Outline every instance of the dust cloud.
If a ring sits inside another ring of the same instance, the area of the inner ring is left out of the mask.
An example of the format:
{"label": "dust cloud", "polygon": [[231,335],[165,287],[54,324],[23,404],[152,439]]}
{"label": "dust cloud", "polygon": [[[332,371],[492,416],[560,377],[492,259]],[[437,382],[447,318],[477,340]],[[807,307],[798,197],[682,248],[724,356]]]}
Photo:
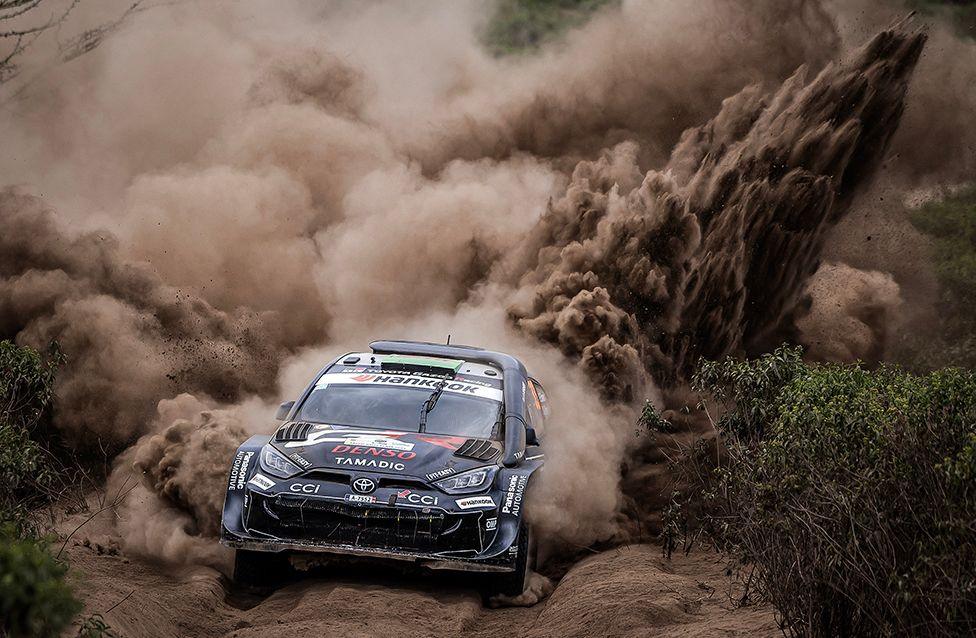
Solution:
{"label": "dust cloud", "polygon": [[660,383],[679,382],[699,359],[759,351],[773,344],[769,336],[782,334],[803,294],[804,284],[818,266],[826,233],[848,210],[853,197],[874,172],[898,125],[909,80],[925,38],[886,30],[845,63],[831,64],[812,79],[803,67],[772,94],[764,94],[753,84],[727,100],[718,115],[706,124],[686,131],[663,171],[649,171],[637,185],[634,145],[623,143],[596,161],[578,164],[565,196],[551,205],[524,250],[536,258],[519,282],[531,291],[530,303],[512,308],[517,325],[542,340],[557,344],[567,356],[578,358],[607,399],[627,402],[645,394],[639,382],[645,369]]}
{"label": "dust cloud", "polygon": [[[269,432],[275,401],[292,396],[329,356],[364,347],[373,338],[451,339],[517,353],[548,388],[558,412],[546,439],[549,461],[531,493],[533,519],[553,554],[624,536],[647,511],[651,488],[633,480],[647,464],[649,443],[634,436],[634,416],[645,398],[665,407],[699,356],[756,353],[786,338],[807,344],[826,359],[883,353],[888,321],[897,313],[898,283],[871,264],[819,266],[833,228],[868,203],[860,199],[889,151],[918,145],[925,108],[961,109],[973,100],[966,69],[951,78],[925,58],[908,91],[926,37],[907,26],[884,30],[883,13],[854,13],[814,0],[685,3],[655,0],[612,8],[536,56],[495,60],[477,41],[486,16],[481,2],[268,5],[258,2],[162,5],[137,15],[90,53],[47,71],[2,107],[0,169],[8,186],[0,199],[0,336],[35,345],[58,338],[70,360],[59,379],[55,426],[80,448],[107,445],[120,452],[109,486],[137,485],[118,513],[127,550],[171,560],[227,565],[215,540],[227,466],[235,446],[253,432]],[[904,153],[892,160],[896,192],[948,174],[961,145],[921,169]],[[975,49],[938,28],[935,38],[965,60]],[[850,321],[859,321],[856,342],[822,343]],[[109,11],[82,3],[73,19],[83,28]]]}
{"label": "dust cloud", "polygon": [[108,487],[108,493],[119,494],[132,490],[118,508],[119,528],[129,550],[170,562],[202,563],[217,566],[227,571],[232,563],[227,550],[206,540],[218,536],[221,511],[227,478],[227,459],[232,458],[239,444],[250,435],[266,430],[267,414],[273,407],[253,398],[233,407],[219,408],[188,394],[180,394],[174,398],[160,401],[150,429],[155,433],[144,437],[120,455],[117,461],[118,468],[133,468],[135,473],[119,470],[112,475]]}
{"label": "dust cloud", "polygon": [[54,213],[35,197],[10,189],[0,192],[0,216],[4,228],[0,236],[0,329],[5,337],[16,336],[19,342],[40,346],[55,338],[62,344],[70,363],[59,373],[57,424],[77,447],[97,449],[98,441],[114,450],[148,431],[147,422],[157,401],[185,387],[229,403],[259,390],[275,380],[277,327],[246,307],[226,313],[163,282],[146,264],[126,261],[120,255],[118,240],[106,230],[73,235],[60,230]]}
{"label": "dust cloud", "polygon": [[840,362],[863,361],[873,365],[881,361],[889,330],[895,323],[902,300],[899,287],[891,275],[877,271],[862,271],[848,265],[825,262],[807,283],[810,306],[806,313],[800,313],[795,322],[799,333],[799,342],[807,348],[808,355],[820,360]]}

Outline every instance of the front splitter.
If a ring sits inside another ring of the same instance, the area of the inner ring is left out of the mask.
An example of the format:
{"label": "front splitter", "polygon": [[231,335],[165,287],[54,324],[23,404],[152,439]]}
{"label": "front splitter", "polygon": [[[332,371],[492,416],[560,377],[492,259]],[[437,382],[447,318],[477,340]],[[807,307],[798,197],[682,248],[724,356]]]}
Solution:
{"label": "front splitter", "polygon": [[220,542],[229,548],[268,552],[294,551],[299,552],[318,553],[388,559],[414,563],[430,569],[477,572],[513,572],[515,568],[499,565],[493,565],[476,561],[435,556],[428,554],[385,550],[376,548],[366,548],[349,545],[337,545],[309,542],[274,540],[264,540],[256,541],[224,537]]}

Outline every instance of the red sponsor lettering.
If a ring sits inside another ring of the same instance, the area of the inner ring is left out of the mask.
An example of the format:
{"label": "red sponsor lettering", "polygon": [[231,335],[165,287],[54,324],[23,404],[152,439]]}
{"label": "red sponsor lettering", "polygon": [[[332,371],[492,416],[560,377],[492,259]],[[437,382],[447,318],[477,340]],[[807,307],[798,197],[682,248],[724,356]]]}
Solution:
{"label": "red sponsor lettering", "polygon": [[346,453],[356,455],[361,455],[378,457],[397,458],[401,460],[410,460],[416,457],[416,453],[411,451],[399,451],[387,449],[371,447],[350,446],[340,444],[332,447],[332,452],[336,454],[342,454]]}

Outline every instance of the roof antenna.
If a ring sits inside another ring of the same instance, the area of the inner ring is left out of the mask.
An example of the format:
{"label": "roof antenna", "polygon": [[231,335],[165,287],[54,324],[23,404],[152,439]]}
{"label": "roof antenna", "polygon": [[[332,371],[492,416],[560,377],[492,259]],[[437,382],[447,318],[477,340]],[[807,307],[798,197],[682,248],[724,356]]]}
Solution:
{"label": "roof antenna", "polygon": [[449,333],[447,337],[446,345],[450,345],[451,336]]}

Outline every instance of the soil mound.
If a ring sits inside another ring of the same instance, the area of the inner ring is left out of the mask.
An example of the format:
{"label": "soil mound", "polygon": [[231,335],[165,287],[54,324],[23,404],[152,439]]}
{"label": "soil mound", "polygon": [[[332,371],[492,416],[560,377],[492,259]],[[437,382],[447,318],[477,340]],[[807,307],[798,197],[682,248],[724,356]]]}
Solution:
{"label": "soil mound", "polygon": [[126,638],[229,636],[240,638],[275,635],[340,635],[352,637],[394,636],[398,638],[502,635],[535,637],[646,636],[650,631],[659,636],[778,635],[771,608],[731,609],[725,590],[724,566],[717,556],[698,554],[666,561],[654,545],[632,545],[599,553],[578,563],[558,582],[552,596],[533,607],[487,608],[468,575],[420,575],[390,574],[381,569],[350,566],[332,571],[316,572],[263,598],[238,592],[219,571],[208,567],[170,568],[123,554],[112,534],[97,534],[108,529],[107,521],[103,528],[70,541],[66,551],[73,569],[78,573],[78,590],[86,605],[85,614],[102,613],[110,626]]}

